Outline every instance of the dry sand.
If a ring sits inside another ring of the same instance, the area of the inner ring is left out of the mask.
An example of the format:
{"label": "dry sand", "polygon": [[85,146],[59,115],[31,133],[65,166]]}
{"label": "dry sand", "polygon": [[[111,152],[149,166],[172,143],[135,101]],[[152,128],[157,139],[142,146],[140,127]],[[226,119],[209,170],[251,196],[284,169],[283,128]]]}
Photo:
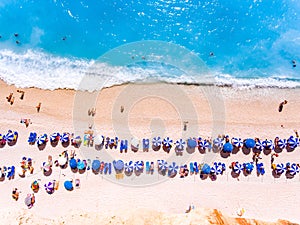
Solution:
{"label": "dry sand", "polygon": [[[240,175],[239,179],[232,178],[229,170],[215,181],[209,179],[201,180],[198,175],[181,179],[177,176],[172,179],[156,174],[125,177],[121,180],[115,179],[114,170],[112,175],[94,175],[90,170],[82,174],[72,173],[69,168],[61,170],[54,166],[52,175],[46,178],[42,173],[40,167],[50,154],[55,160],[63,150],[71,151],[74,147],[63,148],[60,144],[54,148],[48,144],[43,151],[39,151],[36,145],[29,146],[26,139],[32,130],[40,134],[58,132],[73,132],[82,136],[89,124],[93,124],[94,133],[112,137],[116,136],[129,139],[133,136],[140,139],[145,137],[150,138],[157,135],[171,137],[175,140],[182,137],[208,137],[223,134],[245,138],[251,137],[270,138],[277,136],[287,138],[292,135],[294,129],[300,129],[300,89],[263,89],[241,90],[229,88],[159,84],[137,85],[124,85],[105,89],[99,93],[78,92],[71,90],[46,91],[33,88],[25,89],[24,99],[20,100],[16,87],[0,82],[1,133],[5,133],[9,129],[19,131],[19,140],[15,146],[4,146],[1,150],[1,165],[18,165],[23,156],[34,158],[35,173],[22,178],[16,176],[14,180],[1,182],[0,202],[2,211],[1,224],[62,224],[63,219],[67,225],[82,214],[85,222],[91,224],[95,217],[101,221],[112,216],[120,218],[120,222],[112,221],[113,224],[183,224],[184,220],[188,224],[209,224],[208,217],[201,214],[211,215],[212,210],[199,210],[204,208],[217,209],[229,217],[236,217],[236,210],[242,207],[246,210],[243,217],[273,222],[282,219],[300,223],[299,205],[300,175],[288,180],[284,175],[276,179],[272,176],[270,166],[270,155],[261,155],[267,171],[263,177],[257,177],[255,173],[248,176]],[[216,153],[201,154],[197,151],[191,155],[185,152],[183,157],[177,157],[172,153],[168,154],[162,151],[157,152],[153,151],[121,154],[116,150],[106,150],[96,151],[93,147],[76,149],[77,157],[94,159],[97,157],[104,160],[122,159],[126,161],[133,160],[155,161],[160,158],[180,163],[194,161],[211,163],[215,161],[225,162],[227,166],[233,161],[248,162],[252,161],[252,153],[245,154],[241,151],[225,159]],[[41,179],[40,185],[55,179],[60,181],[60,188],[53,194],[48,196],[43,187],[36,195],[36,203],[30,211],[24,204],[25,195],[31,192],[30,185],[34,179]],[[282,152],[275,162],[299,162],[299,154],[297,149],[292,152]],[[80,178],[81,188],[68,193],[63,187],[64,180],[70,178]],[[193,213],[195,220],[189,220],[190,215],[181,215],[191,203],[199,211]],[[11,197],[11,189],[16,186],[21,192],[19,201],[15,202]],[[143,212],[156,218],[130,223],[128,217],[147,218]],[[14,93],[15,101],[12,106],[5,100],[10,92]],[[284,107],[283,112],[278,113],[278,104],[285,99],[289,101]],[[21,118],[30,118],[32,122],[27,129],[20,121]],[[87,112],[91,107],[96,107],[96,116],[90,117]],[[37,113],[35,106],[40,102],[42,103],[41,111]],[[183,131],[183,124],[187,120],[187,131]],[[211,224],[226,224],[225,218],[223,223],[211,222]],[[124,106],[124,113],[120,112],[120,106]]]}

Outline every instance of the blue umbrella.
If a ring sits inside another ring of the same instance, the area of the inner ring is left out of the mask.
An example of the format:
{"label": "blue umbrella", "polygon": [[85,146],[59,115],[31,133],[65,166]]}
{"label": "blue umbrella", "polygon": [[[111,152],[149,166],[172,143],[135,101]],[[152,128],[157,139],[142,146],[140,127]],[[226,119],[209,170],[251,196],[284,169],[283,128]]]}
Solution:
{"label": "blue umbrella", "polygon": [[152,143],[155,147],[157,147],[161,146],[161,144],[162,142],[160,137],[154,137]]}
{"label": "blue umbrella", "polygon": [[285,172],[286,167],[285,166],[282,162],[281,164],[277,164],[276,167],[276,169],[277,173],[281,173],[280,174]]}
{"label": "blue umbrella", "polygon": [[300,172],[300,168],[294,163],[293,163],[290,168],[289,171],[289,173],[293,176]]}
{"label": "blue umbrella", "polygon": [[202,171],[203,174],[209,174],[211,171],[211,169],[209,165],[205,163],[202,167],[201,171]]}
{"label": "blue umbrella", "polygon": [[296,138],[292,136],[290,136],[290,137],[287,141],[288,144],[290,148],[295,148],[299,145],[299,141],[298,138]]}
{"label": "blue umbrella", "polygon": [[262,151],[264,148],[264,146],[260,140],[256,141],[255,145],[255,149],[260,150],[258,151]]}
{"label": "blue umbrella", "polygon": [[272,140],[266,140],[262,142],[263,145],[265,149],[274,149],[274,145]]}
{"label": "blue umbrella", "polygon": [[278,144],[277,144],[280,149],[282,149],[286,148],[287,144],[287,143],[286,139],[279,139]]}
{"label": "blue umbrella", "polygon": [[245,147],[248,148],[254,148],[255,147],[255,143],[256,144],[254,139],[249,138],[245,140]]}
{"label": "blue umbrella", "polygon": [[215,175],[221,174],[222,170],[222,166],[215,162],[213,166],[211,167],[211,171],[210,172],[217,174]]}
{"label": "blue umbrella", "polygon": [[176,148],[179,150],[183,150],[184,149],[185,141],[182,139],[180,139],[176,141]]}
{"label": "blue umbrella", "polygon": [[115,162],[114,166],[116,170],[122,170],[124,167],[124,162],[121,160],[119,160]]}
{"label": "blue umbrella", "polygon": [[241,138],[232,138],[232,145],[237,148],[239,148],[243,146],[243,142]]}
{"label": "blue umbrella", "polygon": [[84,164],[83,160],[81,160],[77,162],[77,167],[79,170],[83,170],[85,167],[85,162]]}
{"label": "blue umbrella", "polygon": [[4,139],[8,142],[9,142],[13,141],[14,137],[14,134],[12,132],[8,132],[4,137]]}
{"label": "blue umbrella", "polygon": [[101,164],[99,160],[93,160],[92,165],[92,170],[98,170],[100,168],[100,164]]}
{"label": "blue umbrella", "polygon": [[169,137],[166,137],[163,141],[163,145],[167,147],[171,147],[173,142]]}
{"label": "blue umbrella", "polygon": [[242,164],[238,163],[235,164],[233,169],[235,173],[240,173],[244,168]]}
{"label": "blue umbrella", "polygon": [[195,148],[197,146],[197,142],[196,139],[192,138],[194,139],[189,138],[187,141],[187,144],[189,148]]}
{"label": "blue umbrella", "polygon": [[71,169],[76,169],[77,167],[77,162],[73,157],[71,160],[70,158],[69,164]]}
{"label": "blue umbrella", "polygon": [[178,164],[177,166],[175,162],[173,162],[169,165],[168,169],[169,173],[176,174],[179,168]]}
{"label": "blue umbrella", "polygon": [[133,162],[131,160],[129,163],[125,163],[124,169],[125,167],[125,172],[129,173],[133,172],[133,168],[134,170],[133,166]]}
{"label": "blue umbrella", "polygon": [[45,134],[40,136],[39,136],[37,140],[37,145],[41,145],[45,143],[46,143],[47,136]]}
{"label": "blue umbrella", "polygon": [[213,142],[214,146],[216,146],[218,148],[222,148],[223,144],[223,139],[221,138],[216,138],[216,140],[215,138]]}
{"label": "blue umbrella", "polygon": [[201,140],[199,143],[199,147],[203,149],[204,150],[209,148],[210,146],[208,141],[206,140]]}
{"label": "blue umbrella", "polygon": [[60,137],[60,134],[56,132],[50,135],[50,140],[51,142],[55,141],[57,137]]}
{"label": "blue umbrella", "polygon": [[64,142],[68,142],[69,140],[69,134],[67,133],[63,133],[60,137],[60,141],[64,143]]}
{"label": "blue umbrella", "polygon": [[245,162],[244,167],[248,172],[252,172],[254,168],[254,167],[253,163],[246,163]]}
{"label": "blue umbrella", "polygon": [[70,191],[73,190],[73,186],[72,182],[67,180],[67,181],[64,182],[64,186],[66,190]]}
{"label": "blue umbrella", "polygon": [[223,147],[223,151],[226,152],[231,153],[233,149],[233,145],[230,143],[228,142],[224,144]]}
{"label": "blue umbrella", "polygon": [[166,161],[164,160],[159,160],[158,166],[160,171],[161,170],[162,171],[167,169],[168,167],[168,165]]}
{"label": "blue umbrella", "polygon": [[134,164],[134,170],[137,171],[141,171],[143,167],[143,162],[141,161],[136,161]]}

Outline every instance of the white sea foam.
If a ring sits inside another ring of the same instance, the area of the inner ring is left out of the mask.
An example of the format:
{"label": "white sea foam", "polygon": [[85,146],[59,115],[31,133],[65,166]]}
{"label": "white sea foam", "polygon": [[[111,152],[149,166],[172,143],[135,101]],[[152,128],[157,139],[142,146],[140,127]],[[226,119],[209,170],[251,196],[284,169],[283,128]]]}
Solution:
{"label": "white sea foam", "polygon": [[35,87],[43,89],[48,89],[52,90],[62,88],[80,90],[86,90],[90,91],[99,90],[104,87],[108,87],[130,82],[158,82],[179,83],[201,85],[212,85],[229,86],[241,88],[264,87],[294,88],[299,86],[299,82],[287,79],[274,77],[250,79],[238,78],[233,77],[227,74],[214,73],[203,75],[192,76],[188,74],[181,73],[160,67],[156,68],[152,65],[150,68],[137,66],[129,67],[113,67],[101,62],[94,60],[87,60],[75,58],[60,57],[37,51],[28,50],[23,53],[16,53],[10,50],[0,50],[0,78],[9,84],[13,84],[19,87]]}

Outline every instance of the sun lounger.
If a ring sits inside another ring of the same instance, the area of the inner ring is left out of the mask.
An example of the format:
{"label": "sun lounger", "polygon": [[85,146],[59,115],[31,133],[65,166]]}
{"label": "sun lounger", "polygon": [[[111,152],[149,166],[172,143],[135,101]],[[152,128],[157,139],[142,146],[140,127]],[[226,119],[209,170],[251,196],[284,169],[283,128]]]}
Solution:
{"label": "sun lounger", "polygon": [[194,166],[193,162],[190,162],[190,173],[191,175],[194,174]]}
{"label": "sun lounger", "polygon": [[149,174],[150,172],[150,162],[148,160],[146,163],[146,174]]}
{"label": "sun lounger", "polygon": [[121,140],[120,147],[120,153],[123,153],[124,150],[126,154],[127,153],[128,147],[128,141],[126,140]]}
{"label": "sun lounger", "polygon": [[199,169],[198,164],[197,162],[194,162],[194,170],[195,174],[198,174],[199,173]]}
{"label": "sun lounger", "polygon": [[111,163],[105,163],[104,166],[104,174],[109,174],[110,176],[111,172]]}
{"label": "sun lounger", "polygon": [[149,150],[149,139],[143,139],[143,151],[144,151],[148,152]]}

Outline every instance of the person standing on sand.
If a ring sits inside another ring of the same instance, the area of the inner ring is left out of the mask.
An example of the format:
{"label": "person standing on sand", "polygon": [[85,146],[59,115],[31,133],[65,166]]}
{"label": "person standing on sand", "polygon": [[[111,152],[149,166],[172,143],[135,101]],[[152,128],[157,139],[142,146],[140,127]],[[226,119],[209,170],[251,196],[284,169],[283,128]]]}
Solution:
{"label": "person standing on sand", "polygon": [[281,112],[282,112],[283,108],[284,105],[287,104],[287,100],[285,100],[279,104],[279,106],[278,111]]}

